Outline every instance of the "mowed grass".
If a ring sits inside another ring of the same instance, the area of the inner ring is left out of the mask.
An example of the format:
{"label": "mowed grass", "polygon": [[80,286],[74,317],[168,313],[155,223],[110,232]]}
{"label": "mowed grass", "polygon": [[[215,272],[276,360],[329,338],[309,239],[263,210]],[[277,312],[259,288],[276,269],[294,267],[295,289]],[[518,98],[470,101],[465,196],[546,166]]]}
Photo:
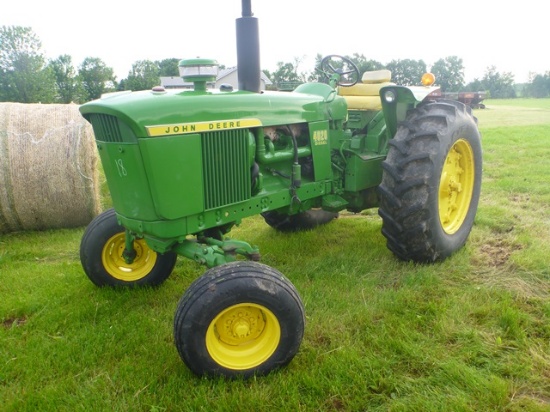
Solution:
{"label": "mowed grass", "polygon": [[304,301],[307,318],[306,332],[300,351],[288,367],[261,378],[245,380],[204,379],[194,376],[181,361],[173,344],[172,323],[177,302],[186,289],[206,268],[180,258],[173,275],[157,289],[125,290],[98,289],[86,277],[79,263],[79,242],[85,228],[42,232],[17,233],[0,236],[0,411],[550,411],[550,402],[550,126],[550,100],[506,100],[488,100],[486,110],[475,110],[483,137],[484,167],[482,195],[475,225],[466,247],[444,262],[430,266],[400,262],[386,249],[376,209],[357,215],[343,213],[339,219],[315,231],[286,235],[278,234],[258,217],[248,219],[230,235],[260,247],[263,262],[280,270],[295,284]]}

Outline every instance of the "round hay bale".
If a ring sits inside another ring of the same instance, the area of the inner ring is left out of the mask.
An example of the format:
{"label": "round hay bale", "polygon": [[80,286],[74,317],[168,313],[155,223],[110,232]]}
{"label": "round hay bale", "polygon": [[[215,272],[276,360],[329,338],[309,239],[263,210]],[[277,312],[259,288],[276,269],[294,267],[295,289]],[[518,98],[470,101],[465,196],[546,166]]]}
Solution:
{"label": "round hay bale", "polygon": [[0,103],[0,233],[30,230],[39,230],[76,227],[87,225],[100,211],[99,179],[97,165],[97,153],[91,125],[80,115],[77,104],[36,104]]}

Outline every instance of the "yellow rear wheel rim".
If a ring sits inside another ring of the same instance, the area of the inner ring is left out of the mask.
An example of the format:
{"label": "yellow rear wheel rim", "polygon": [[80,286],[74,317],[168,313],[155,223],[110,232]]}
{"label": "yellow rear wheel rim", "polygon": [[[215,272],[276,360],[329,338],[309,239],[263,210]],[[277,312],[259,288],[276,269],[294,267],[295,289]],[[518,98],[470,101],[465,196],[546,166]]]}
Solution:
{"label": "yellow rear wheel rim", "polygon": [[474,188],[475,176],[475,168],[474,153],[472,148],[468,141],[464,139],[460,139],[455,142],[447,155],[443,167],[440,181],[439,192],[439,218],[443,229],[447,234],[451,235],[457,232],[464,222],[469,210]]}
{"label": "yellow rear wheel rim", "polygon": [[125,232],[113,235],[104,245],[102,252],[102,263],[107,272],[114,278],[124,281],[135,281],[143,278],[149,274],[155,265],[157,258],[156,252],[149,248],[144,239],[136,239],[134,242],[134,249],[137,255],[131,264],[126,263],[123,254],[125,247]]}
{"label": "yellow rear wheel rim", "polygon": [[278,347],[281,337],[281,329],[278,319],[270,310],[263,306],[249,303],[244,303],[231,306],[219,313],[209,326],[206,333],[206,348],[213,360],[223,367],[234,370],[247,370],[258,366],[268,360]]}

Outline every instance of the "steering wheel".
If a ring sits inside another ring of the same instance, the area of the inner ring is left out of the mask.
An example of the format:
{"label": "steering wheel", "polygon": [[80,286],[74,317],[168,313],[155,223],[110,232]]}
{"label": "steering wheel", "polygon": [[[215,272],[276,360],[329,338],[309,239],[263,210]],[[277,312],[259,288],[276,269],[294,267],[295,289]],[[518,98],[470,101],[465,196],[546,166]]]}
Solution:
{"label": "steering wheel", "polygon": [[336,76],[336,85],[344,87],[350,87],[354,85],[358,82],[360,77],[359,70],[355,64],[349,59],[339,55],[328,55],[321,60],[320,67],[320,71],[327,76],[331,81],[335,74]]}

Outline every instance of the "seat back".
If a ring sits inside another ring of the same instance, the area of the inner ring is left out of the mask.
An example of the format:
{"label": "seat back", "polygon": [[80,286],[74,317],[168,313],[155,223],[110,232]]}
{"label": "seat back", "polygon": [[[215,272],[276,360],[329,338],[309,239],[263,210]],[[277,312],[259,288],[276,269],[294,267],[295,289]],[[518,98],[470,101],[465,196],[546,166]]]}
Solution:
{"label": "seat back", "polygon": [[380,89],[385,86],[392,85],[391,80],[391,71],[384,69],[383,70],[369,71],[365,72],[362,77],[362,82],[350,87],[338,87],[338,94],[344,97],[348,104],[348,109],[357,110],[381,110],[382,108],[380,97]]}

